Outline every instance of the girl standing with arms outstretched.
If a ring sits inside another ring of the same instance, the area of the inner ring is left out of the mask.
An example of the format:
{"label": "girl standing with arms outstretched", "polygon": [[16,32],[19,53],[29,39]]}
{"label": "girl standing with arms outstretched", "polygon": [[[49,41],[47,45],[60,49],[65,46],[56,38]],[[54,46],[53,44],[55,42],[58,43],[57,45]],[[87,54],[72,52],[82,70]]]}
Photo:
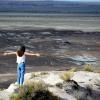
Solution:
{"label": "girl standing with arms outstretched", "polygon": [[18,52],[14,52],[4,53],[4,55],[16,54],[17,59],[16,63],[17,61],[17,84],[22,85],[24,81],[25,67],[25,62],[26,56],[24,55],[31,55],[40,56],[39,53],[34,53],[36,54],[25,52],[25,46],[20,46],[17,51]]}

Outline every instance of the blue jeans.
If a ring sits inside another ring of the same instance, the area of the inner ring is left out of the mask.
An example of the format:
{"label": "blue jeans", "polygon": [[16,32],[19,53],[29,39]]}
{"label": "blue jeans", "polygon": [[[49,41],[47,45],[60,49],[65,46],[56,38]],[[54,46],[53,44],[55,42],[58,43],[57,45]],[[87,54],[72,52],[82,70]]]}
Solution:
{"label": "blue jeans", "polygon": [[25,63],[21,63],[17,65],[17,83],[21,85],[23,84],[24,80],[25,68]]}

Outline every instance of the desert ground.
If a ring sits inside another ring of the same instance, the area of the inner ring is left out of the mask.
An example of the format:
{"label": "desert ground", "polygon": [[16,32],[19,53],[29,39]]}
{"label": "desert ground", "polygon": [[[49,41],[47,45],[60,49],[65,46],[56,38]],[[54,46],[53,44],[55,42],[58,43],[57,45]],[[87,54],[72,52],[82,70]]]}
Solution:
{"label": "desert ground", "polygon": [[77,30],[70,30],[60,29],[48,28],[38,29],[32,28],[34,29],[19,29],[7,30],[1,29],[0,32],[0,88],[6,88],[10,85],[9,84],[16,81],[16,70],[17,66],[16,61],[16,56],[14,55],[8,55],[4,56],[3,53],[11,51],[16,51],[18,46],[23,43],[26,47],[26,51],[30,52],[39,53],[40,53],[40,57],[32,56],[27,56],[26,63],[26,72],[39,71],[43,71],[48,70],[46,71],[55,70],[66,70],[72,67],[81,67],[86,64],[92,64],[96,68],[100,67],[100,32],[89,32]]}
{"label": "desert ground", "polygon": [[16,56],[14,55],[10,55],[4,56],[3,53],[11,51],[16,51],[18,46],[22,44],[24,44],[25,45],[28,52],[40,53],[40,57],[32,56],[27,56],[26,63],[26,72],[39,71],[44,70],[42,71],[59,70],[66,70],[72,67],[79,67],[79,68],[86,64],[93,64],[94,68],[99,68],[100,66],[100,14],[48,14],[42,14],[36,13],[38,14],[28,13],[9,13],[0,12],[0,88],[7,88],[12,82],[16,82],[16,70],[17,66],[16,61]]}

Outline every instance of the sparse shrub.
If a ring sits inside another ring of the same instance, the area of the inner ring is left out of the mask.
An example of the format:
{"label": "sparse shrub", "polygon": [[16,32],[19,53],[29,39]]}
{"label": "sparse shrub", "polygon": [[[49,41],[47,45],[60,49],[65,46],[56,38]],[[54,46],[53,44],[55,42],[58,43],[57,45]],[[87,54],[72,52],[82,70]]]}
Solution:
{"label": "sparse shrub", "polygon": [[100,70],[97,70],[94,72],[99,73],[100,73]]}
{"label": "sparse shrub", "polygon": [[48,74],[47,72],[43,72],[37,73],[33,72],[32,75],[32,77],[37,77]]}
{"label": "sparse shrub", "polygon": [[12,94],[10,99],[13,100],[20,100],[21,99],[19,94],[18,93],[14,93]]}
{"label": "sparse shrub", "polygon": [[32,78],[37,77],[37,76],[33,71],[32,76]]}
{"label": "sparse shrub", "polygon": [[95,70],[96,73],[100,73],[100,67],[96,67]]}
{"label": "sparse shrub", "polygon": [[72,67],[70,70],[70,71],[75,72],[77,71],[77,68],[76,67]]}
{"label": "sparse shrub", "polygon": [[47,72],[41,72],[40,75],[47,75],[49,73]]}
{"label": "sparse shrub", "polygon": [[3,91],[5,89],[3,88],[1,89],[0,90],[1,91]]}
{"label": "sparse shrub", "polygon": [[73,75],[74,75],[74,71],[70,70],[67,71],[62,74],[61,73],[61,77],[60,75],[61,79],[64,79],[62,80],[66,81],[70,80]]}
{"label": "sparse shrub", "polygon": [[[50,98],[49,97],[53,99],[48,99],[49,100],[58,100],[60,99],[55,99],[53,98],[58,98],[56,96],[52,96],[54,95],[48,91],[47,88],[46,84],[42,83],[44,82],[36,81],[38,82],[35,82],[25,85],[20,86],[18,92],[19,93],[13,94],[11,95],[10,100],[48,100],[46,99],[47,97]],[[44,96],[43,94],[44,92]]]}
{"label": "sparse shrub", "polygon": [[85,65],[84,66],[84,71],[94,72],[93,71],[93,66],[91,64],[87,64]]}

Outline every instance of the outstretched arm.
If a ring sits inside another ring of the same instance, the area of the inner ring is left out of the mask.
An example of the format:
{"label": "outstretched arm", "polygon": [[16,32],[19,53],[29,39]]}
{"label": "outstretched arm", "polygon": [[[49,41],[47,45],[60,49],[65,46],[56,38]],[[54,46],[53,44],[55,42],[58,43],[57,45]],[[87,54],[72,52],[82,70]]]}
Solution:
{"label": "outstretched arm", "polygon": [[25,52],[26,55],[36,56],[40,56],[40,54],[38,53],[33,53]]}
{"label": "outstretched arm", "polygon": [[12,55],[17,53],[15,52],[10,51],[8,52],[3,53],[3,55]]}
{"label": "outstretched arm", "polygon": [[[37,56],[41,56],[40,55],[39,53],[33,53],[25,52],[25,55]],[[2,54],[5,56],[8,55],[12,55],[17,53],[15,52],[9,51]]]}

